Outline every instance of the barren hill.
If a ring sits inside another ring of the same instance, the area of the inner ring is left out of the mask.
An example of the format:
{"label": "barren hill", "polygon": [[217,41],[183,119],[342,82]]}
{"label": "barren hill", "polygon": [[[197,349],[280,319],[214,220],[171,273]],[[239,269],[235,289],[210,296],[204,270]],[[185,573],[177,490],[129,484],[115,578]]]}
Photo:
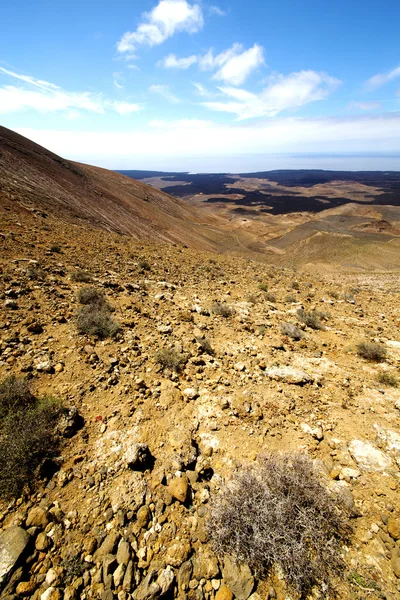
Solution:
{"label": "barren hill", "polygon": [[75,221],[79,220],[112,231],[128,234],[137,239],[179,243],[205,249],[216,249],[216,239],[221,236],[220,232],[213,233],[213,226],[218,225],[222,220],[209,215],[204,215],[186,203],[165,193],[111,171],[65,160],[33,142],[5,128],[0,126],[0,201],[3,205],[8,198],[14,201],[14,210],[26,209],[45,212],[58,217]]}

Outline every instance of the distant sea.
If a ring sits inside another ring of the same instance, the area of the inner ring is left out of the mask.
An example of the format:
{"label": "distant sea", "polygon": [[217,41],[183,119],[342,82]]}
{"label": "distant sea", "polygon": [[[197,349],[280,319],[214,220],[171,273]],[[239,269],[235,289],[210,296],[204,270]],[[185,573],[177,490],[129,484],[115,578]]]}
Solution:
{"label": "distant sea", "polygon": [[298,169],[314,169],[348,171],[400,171],[400,154],[377,155],[367,154],[360,155],[350,154],[292,154],[290,155],[251,155],[220,157],[185,157],[180,165],[171,160],[170,167],[158,166],[158,170],[179,171],[187,171],[199,173],[240,173],[275,170]]}

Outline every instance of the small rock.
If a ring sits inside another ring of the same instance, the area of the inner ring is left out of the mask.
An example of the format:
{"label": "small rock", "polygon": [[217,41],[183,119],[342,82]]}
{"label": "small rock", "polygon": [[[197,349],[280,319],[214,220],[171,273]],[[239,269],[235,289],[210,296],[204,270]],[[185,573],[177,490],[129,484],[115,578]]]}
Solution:
{"label": "small rock", "polygon": [[19,582],[16,588],[16,592],[17,596],[32,596],[36,586],[36,585],[33,579],[27,582]]}
{"label": "small rock", "polygon": [[35,548],[41,552],[45,551],[46,550],[50,547],[50,540],[44,532],[40,532],[36,539],[35,546]]}
{"label": "small rock", "polygon": [[232,593],[226,585],[224,585],[220,587],[215,596],[215,600],[233,600],[233,595]]}
{"label": "small rock", "polygon": [[39,527],[44,530],[50,521],[49,514],[47,511],[40,507],[34,507],[29,511],[28,516],[26,522],[26,527]]}
{"label": "small rock", "polygon": [[289,384],[302,385],[313,382],[314,378],[307,373],[305,371],[288,366],[281,367],[276,367],[266,370],[265,373],[269,378],[277,381],[281,381]]}
{"label": "small rock", "polygon": [[183,503],[186,501],[188,493],[189,487],[188,480],[185,474],[180,477],[176,477],[171,480],[168,486],[168,491],[172,497]]}
{"label": "small rock", "polygon": [[196,399],[198,396],[198,391],[194,388],[191,387],[184,389],[183,392],[184,397],[191,400],[192,399]]}
{"label": "small rock", "polygon": [[18,303],[13,300],[9,299],[8,298],[5,302],[5,307],[11,310],[17,310],[19,307]]}
{"label": "small rock", "polygon": [[254,578],[248,566],[246,565],[237,564],[228,557],[224,558],[223,576],[225,583],[238,600],[247,600],[251,594],[254,587]]}
{"label": "small rock", "polygon": [[126,541],[122,539],[121,540],[118,547],[117,554],[117,561],[120,566],[121,564],[126,566],[129,562],[131,553],[130,550],[130,546],[127,541]]}
{"label": "small rock", "polygon": [[162,570],[159,574],[157,579],[157,583],[160,588],[160,595],[162,596],[168,593],[168,592],[172,587],[174,582],[175,576],[170,566]]}
{"label": "small rock", "polygon": [[393,539],[398,540],[400,539],[400,520],[390,517],[388,520],[387,528],[388,526],[388,532]]}
{"label": "small rock", "polygon": [[40,323],[36,322],[33,322],[27,326],[27,330],[31,333],[37,334],[41,334],[43,331],[43,327]]}

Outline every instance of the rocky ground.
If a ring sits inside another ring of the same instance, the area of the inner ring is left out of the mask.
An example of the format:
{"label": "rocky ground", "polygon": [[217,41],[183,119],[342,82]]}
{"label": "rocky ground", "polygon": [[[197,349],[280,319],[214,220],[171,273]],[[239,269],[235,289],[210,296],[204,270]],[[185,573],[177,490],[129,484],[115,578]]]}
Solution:
{"label": "rocky ground", "polygon": [[[398,273],[315,276],[252,260],[202,253],[172,245],[142,245],[127,238],[33,214],[15,214],[11,211],[2,213],[0,268],[0,380],[11,374],[27,376],[36,394],[52,394],[71,409],[72,436],[63,440],[61,469],[21,499],[0,505],[0,564],[1,598],[27,597],[44,600],[89,598],[146,600],[161,597],[200,600],[292,598],[277,571],[266,581],[257,580],[247,567],[214,556],[205,524],[210,503],[235,469],[254,461],[259,454],[271,451],[303,451],[322,467],[327,484],[341,493],[352,513],[352,542],[343,550],[347,569],[336,590],[339,599],[398,598],[400,594],[400,389],[378,382],[379,373],[400,374],[400,287]],[[104,292],[122,329],[113,339],[101,340],[77,333],[78,290],[88,284]],[[362,339],[378,342],[387,349],[387,359],[376,364],[357,355],[356,344]],[[297,309],[322,311],[323,329],[313,329],[298,320]],[[159,351],[171,348],[185,363],[177,372],[160,364]],[[302,338],[296,341],[280,329],[283,322],[298,326]],[[91,274],[91,283],[73,281],[81,269]],[[82,428],[73,419],[77,412],[85,419]]]}

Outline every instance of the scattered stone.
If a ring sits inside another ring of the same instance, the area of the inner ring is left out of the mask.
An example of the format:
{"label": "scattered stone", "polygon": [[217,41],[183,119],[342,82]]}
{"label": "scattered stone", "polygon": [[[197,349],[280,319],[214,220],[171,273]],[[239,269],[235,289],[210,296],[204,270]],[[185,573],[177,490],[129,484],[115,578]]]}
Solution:
{"label": "scattered stone", "polygon": [[217,592],[215,596],[215,600],[233,600],[233,595],[229,588],[225,585],[222,585]]}
{"label": "scattered stone", "polygon": [[29,511],[28,516],[26,522],[26,528],[33,527],[38,527],[42,529],[46,529],[45,528],[51,520],[48,512],[44,509],[38,506],[33,508]]}

